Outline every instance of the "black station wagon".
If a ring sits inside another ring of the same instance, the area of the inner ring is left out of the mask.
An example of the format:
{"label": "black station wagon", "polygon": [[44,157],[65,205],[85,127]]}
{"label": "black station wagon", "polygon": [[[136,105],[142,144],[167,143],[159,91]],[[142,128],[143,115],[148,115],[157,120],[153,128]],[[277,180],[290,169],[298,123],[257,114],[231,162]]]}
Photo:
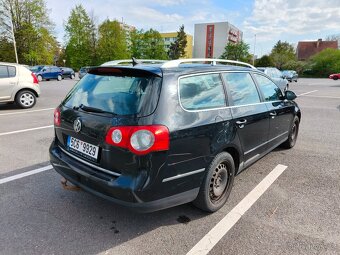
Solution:
{"label": "black station wagon", "polygon": [[225,204],[232,188],[234,176],[279,145],[289,148],[294,146],[297,138],[301,113],[294,100],[297,96],[291,91],[282,92],[270,78],[250,65],[242,62],[212,59],[188,59],[169,61],[158,65],[144,63],[127,66],[103,66],[91,68],[86,76],[80,80],[56,109],[54,114],[55,138],[50,147],[51,162],[56,171],[73,184],[89,192],[124,206],[143,212],[150,212],[190,202],[209,213],[219,209]]}

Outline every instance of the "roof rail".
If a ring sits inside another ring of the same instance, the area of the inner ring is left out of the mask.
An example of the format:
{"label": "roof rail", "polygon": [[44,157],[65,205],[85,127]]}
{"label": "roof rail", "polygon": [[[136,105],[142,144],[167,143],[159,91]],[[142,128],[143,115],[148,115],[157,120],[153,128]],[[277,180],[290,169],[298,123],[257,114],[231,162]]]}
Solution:
{"label": "roof rail", "polygon": [[[115,60],[103,63],[101,66],[108,66],[125,65],[133,65],[134,61],[133,59],[124,59],[122,60]],[[164,60],[160,60],[150,59],[134,59],[138,62],[136,63],[144,64],[142,63],[157,64],[162,64],[168,61]]]}
{"label": "roof rail", "polygon": [[211,65],[216,65],[216,63],[227,63],[232,64],[241,65],[249,67],[253,69],[256,69],[253,65],[243,62],[232,60],[220,59],[202,58],[195,58],[191,59],[181,59],[168,61],[164,63],[161,67],[164,68],[172,68],[177,67],[181,64],[185,63],[204,62],[211,62]]}

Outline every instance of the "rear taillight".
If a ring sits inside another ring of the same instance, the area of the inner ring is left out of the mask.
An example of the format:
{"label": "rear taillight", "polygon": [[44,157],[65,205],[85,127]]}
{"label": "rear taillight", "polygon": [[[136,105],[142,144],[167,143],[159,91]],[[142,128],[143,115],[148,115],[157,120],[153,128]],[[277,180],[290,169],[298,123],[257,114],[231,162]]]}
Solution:
{"label": "rear taillight", "polygon": [[110,128],[106,136],[105,140],[108,144],[130,150],[133,153],[139,155],[144,155],[154,151],[164,151],[169,149],[169,131],[166,126],[158,125],[153,125],[151,126],[128,126],[114,127]]}
{"label": "rear taillight", "polygon": [[60,126],[61,122],[60,110],[59,107],[55,109],[54,114],[54,125],[56,126]]}
{"label": "rear taillight", "polygon": [[39,84],[39,82],[35,74],[33,73],[31,73],[31,75],[33,78],[33,83],[35,84]]}

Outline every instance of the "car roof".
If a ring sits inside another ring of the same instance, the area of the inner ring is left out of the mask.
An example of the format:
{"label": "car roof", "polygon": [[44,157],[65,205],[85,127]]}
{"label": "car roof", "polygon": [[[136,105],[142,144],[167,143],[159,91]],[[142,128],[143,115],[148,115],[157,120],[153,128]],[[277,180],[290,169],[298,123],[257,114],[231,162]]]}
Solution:
{"label": "car roof", "polygon": [[17,66],[21,66],[25,67],[26,65],[14,63],[6,62],[0,62],[0,65],[6,65]]}

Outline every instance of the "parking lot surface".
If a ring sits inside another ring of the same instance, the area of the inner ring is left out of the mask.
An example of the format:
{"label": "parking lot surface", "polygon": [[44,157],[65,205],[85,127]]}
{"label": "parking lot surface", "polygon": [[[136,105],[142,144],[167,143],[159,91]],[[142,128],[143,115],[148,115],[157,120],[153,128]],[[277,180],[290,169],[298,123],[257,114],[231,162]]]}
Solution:
{"label": "parking lot surface", "polygon": [[[278,148],[238,175],[228,202],[222,209],[213,214],[207,214],[188,204],[149,214],[138,214],[82,191],[71,191],[63,189],[60,183],[61,177],[52,169],[39,172],[24,177],[20,175],[49,165],[48,148],[53,138],[53,110],[75,84],[74,80],[40,82],[42,94],[34,108],[26,110],[19,109],[14,105],[0,104],[0,254],[186,254],[242,201],[267,176],[279,165],[288,166],[282,173],[245,212],[222,236],[210,250],[210,254],[340,254],[340,122],[340,82],[326,79],[299,79],[298,83],[290,83],[290,89],[300,96],[296,99],[303,113],[297,145],[291,151]],[[219,228],[226,230],[226,225],[220,224]]]}

